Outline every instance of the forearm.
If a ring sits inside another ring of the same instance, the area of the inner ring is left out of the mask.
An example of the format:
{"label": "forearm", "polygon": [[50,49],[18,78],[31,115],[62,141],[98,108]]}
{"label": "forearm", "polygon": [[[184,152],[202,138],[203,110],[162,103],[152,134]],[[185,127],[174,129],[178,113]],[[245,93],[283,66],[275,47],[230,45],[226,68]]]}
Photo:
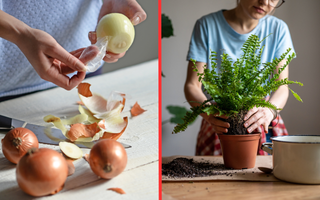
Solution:
{"label": "forearm", "polygon": [[[198,81],[197,72],[194,72],[193,69],[193,63],[189,61],[188,67],[187,78],[184,86],[184,90],[185,96],[189,104],[193,107],[198,106],[203,102],[207,100],[207,98],[205,94],[203,92],[201,86],[202,86],[201,82]],[[198,62],[197,61],[196,66],[198,70],[198,73],[202,73],[203,71],[203,65],[204,67],[205,63]],[[206,119],[208,119],[209,116],[204,113],[200,115]]]}
{"label": "forearm", "polygon": [[282,85],[274,92],[269,100],[269,102],[276,106],[278,108],[283,109],[288,99],[289,95],[289,91],[287,86],[286,85]]}
{"label": "forearm", "polygon": [[9,41],[13,43],[17,44],[21,35],[29,29],[30,27],[21,21],[10,15],[1,10],[0,11],[0,37]]}
{"label": "forearm", "polygon": [[196,62],[196,66],[194,66],[193,62],[189,61],[188,65],[186,83],[185,81],[184,90],[185,96],[188,102],[192,107],[200,105],[203,102],[207,99],[201,88],[202,84],[202,83],[198,81],[198,79],[197,72],[194,71],[194,67],[196,67],[198,69],[198,73],[203,73],[203,66],[206,64],[201,62]]}
{"label": "forearm", "polygon": [[[276,106],[278,108],[283,109],[288,99],[289,95],[289,90],[287,85],[281,85],[277,90],[273,92],[270,99],[269,98],[269,102]],[[289,78],[289,66],[287,66],[285,70],[279,75],[278,81],[287,78]],[[281,66],[283,66],[286,62],[286,60],[284,60],[280,62],[275,73],[277,73],[277,72]]]}
{"label": "forearm", "polygon": [[189,104],[193,107],[200,105],[203,102],[207,99],[204,93],[202,92],[201,87],[191,84],[186,83],[184,89],[185,96]]}

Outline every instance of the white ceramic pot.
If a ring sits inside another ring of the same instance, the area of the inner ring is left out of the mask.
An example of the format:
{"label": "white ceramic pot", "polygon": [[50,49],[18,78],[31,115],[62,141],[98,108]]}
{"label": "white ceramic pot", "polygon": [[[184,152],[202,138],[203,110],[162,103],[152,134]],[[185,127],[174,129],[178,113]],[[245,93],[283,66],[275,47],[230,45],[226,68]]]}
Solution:
{"label": "white ceramic pot", "polygon": [[264,143],[261,148],[273,156],[273,173],[275,177],[284,181],[306,184],[320,184],[320,136],[280,136],[271,138],[274,143]]}

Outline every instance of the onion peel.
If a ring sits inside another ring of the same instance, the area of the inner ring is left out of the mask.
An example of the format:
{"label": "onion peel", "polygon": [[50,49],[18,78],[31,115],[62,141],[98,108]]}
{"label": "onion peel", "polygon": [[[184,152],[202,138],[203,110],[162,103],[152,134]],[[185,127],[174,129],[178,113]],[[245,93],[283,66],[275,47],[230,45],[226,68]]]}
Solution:
{"label": "onion peel", "polygon": [[83,82],[79,84],[77,88],[78,88],[78,93],[85,97],[91,97],[92,95],[92,93],[89,88],[90,88],[91,84],[84,82]]}
{"label": "onion peel", "polygon": [[101,120],[102,119],[98,119],[94,117],[94,116],[90,110],[83,108],[80,104],[78,109],[81,114],[86,114],[88,117],[88,121],[91,123],[97,122],[98,124]]}
{"label": "onion peel", "polygon": [[[124,128],[123,128],[121,132],[117,133],[104,132],[103,136],[100,138],[105,139],[112,139],[116,140],[123,134],[127,127],[128,123],[128,117],[124,117],[124,120],[126,124]],[[103,126],[105,125],[103,124],[99,124],[101,125],[97,124],[100,126],[100,125]]]}
{"label": "onion peel", "polygon": [[60,129],[65,137],[67,137],[66,135],[68,130],[67,129],[63,124],[60,118],[58,117],[56,117],[52,115],[48,115],[44,117],[44,121],[48,123],[53,123],[56,128]]}
{"label": "onion peel", "polygon": [[83,137],[87,138],[88,137],[92,137],[97,133],[101,130],[100,129],[97,123],[90,124],[86,125],[84,124],[78,123],[76,124],[72,124],[69,131],[67,133],[68,138],[72,141],[76,141],[78,138]]}
{"label": "onion peel", "polygon": [[86,113],[83,113],[79,114],[73,117],[66,119],[61,119],[61,123],[64,125],[70,125],[84,122],[88,120],[88,115]]}
{"label": "onion peel", "polygon": [[83,158],[89,163],[89,154],[85,154]]}
{"label": "onion peel", "polygon": [[142,109],[138,103],[136,102],[133,106],[130,111],[132,116],[137,116],[141,114],[147,110]]}
{"label": "onion peel", "polygon": [[75,171],[75,167],[73,163],[73,160],[68,158],[64,158],[66,159],[66,162],[68,166],[68,176],[72,175],[72,173],[73,175]]}
{"label": "onion peel", "polygon": [[124,190],[120,188],[109,188],[106,190],[110,190],[116,192],[120,194],[126,194]]}

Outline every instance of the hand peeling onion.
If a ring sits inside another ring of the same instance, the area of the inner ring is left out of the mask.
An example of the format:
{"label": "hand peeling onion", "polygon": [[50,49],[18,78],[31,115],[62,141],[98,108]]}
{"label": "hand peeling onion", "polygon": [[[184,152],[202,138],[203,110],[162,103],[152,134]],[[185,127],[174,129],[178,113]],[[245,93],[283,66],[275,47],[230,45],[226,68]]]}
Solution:
{"label": "hand peeling onion", "polygon": [[96,175],[105,179],[110,179],[115,177],[121,173],[125,168],[127,163],[127,155],[125,150],[123,146],[118,142],[114,140],[110,139],[105,139],[98,141],[92,148],[90,152],[89,159],[89,163],[92,170]]}
{"label": "hand peeling onion", "polygon": [[59,146],[64,155],[68,157],[69,158],[74,159],[78,159],[82,157],[83,153],[81,149],[76,145],[72,143],[68,142],[61,142],[60,141]]}
{"label": "hand peeling onion", "polygon": [[25,192],[30,195],[35,196],[41,196],[58,193],[63,187],[68,175],[68,167],[65,158],[58,152],[48,148],[39,148],[41,149],[31,148],[20,160],[16,168],[16,176],[17,182],[20,188]]}
{"label": "hand peeling onion", "polygon": [[11,162],[15,164],[17,164],[21,158],[22,157],[26,154],[29,149],[34,148],[38,148],[39,145],[38,140],[35,134],[30,130],[26,128],[15,128],[8,132],[2,140],[2,151],[5,157]]}
{"label": "hand peeling onion", "polygon": [[107,47],[107,51],[114,52],[112,53],[118,54],[122,53],[128,50],[129,48],[133,42],[135,34],[134,27],[132,23],[125,15],[118,13],[110,13],[101,18],[97,26],[97,27],[96,31],[98,40],[101,38],[106,37],[108,41]]}

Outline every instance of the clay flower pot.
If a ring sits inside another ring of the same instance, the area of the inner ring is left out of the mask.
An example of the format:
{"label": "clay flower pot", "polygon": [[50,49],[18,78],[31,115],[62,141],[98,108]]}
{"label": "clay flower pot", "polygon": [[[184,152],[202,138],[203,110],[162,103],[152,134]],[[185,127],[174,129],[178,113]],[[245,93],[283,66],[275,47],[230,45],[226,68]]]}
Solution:
{"label": "clay flower pot", "polygon": [[257,153],[259,146],[260,133],[254,133],[256,134],[236,135],[230,135],[218,134],[220,141],[222,152],[225,167],[230,168],[237,169],[252,168],[256,165],[255,164]]}

